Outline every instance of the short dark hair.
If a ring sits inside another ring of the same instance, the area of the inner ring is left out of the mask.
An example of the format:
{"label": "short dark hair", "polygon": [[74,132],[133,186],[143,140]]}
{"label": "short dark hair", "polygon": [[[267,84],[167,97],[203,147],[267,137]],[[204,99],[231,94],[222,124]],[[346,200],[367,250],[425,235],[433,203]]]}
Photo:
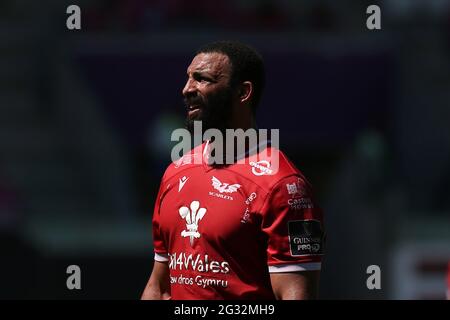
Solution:
{"label": "short dark hair", "polygon": [[265,74],[263,58],[255,49],[245,44],[235,41],[217,41],[203,46],[197,50],[196,54],[217,52],[226,55],[230,60],[232,68],[232,72],[230,81],[230,85],[234,86],[244,81],[250,81],[253,85],[254,94],[251,102],[252,110],[255,114],[256,109],[259,104],[265,84]]}

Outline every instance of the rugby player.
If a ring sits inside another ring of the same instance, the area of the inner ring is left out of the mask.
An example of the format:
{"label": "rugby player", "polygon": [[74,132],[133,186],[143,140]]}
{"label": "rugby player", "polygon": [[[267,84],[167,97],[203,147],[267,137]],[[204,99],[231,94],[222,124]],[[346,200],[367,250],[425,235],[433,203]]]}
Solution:
{"label": "rugby player", "polygon": [[[322,212],[313,198],[311,186],[303,175],[278,148],[278,168],[272,168],[271,155],[276,154],[269,142],[258,140],[258,146],[247,145],[245,154],[237,155],[235,159],[256,159],[241,163],[221,164],[209,161],[212,141],[206,141],[169,165],[162,179],[153,214],[154,266],[141,299],[313,299],[318,297],[318,288],[325,237]],[[246,129],[255,128],[255,116],[264,86],[264,63],[259,53],[245,44],[228,41],[222,41],[205,45],[197,51],[187,70],[187,82],[182,91],[187,109],[187,127],[192,131],[195,121],[201,121],[205,130],[215,128],[223,132],[227,129]]]}

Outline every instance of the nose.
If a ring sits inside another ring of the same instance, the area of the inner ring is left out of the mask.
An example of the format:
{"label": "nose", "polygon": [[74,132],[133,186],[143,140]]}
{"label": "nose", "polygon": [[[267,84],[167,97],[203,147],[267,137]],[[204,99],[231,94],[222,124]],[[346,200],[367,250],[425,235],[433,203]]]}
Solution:
{"label": "nose", "polygon": [[186,83],[183,89],[182,90],[182,95],[186,97],[193,94],[196,90],[193,79],[189,78]]}

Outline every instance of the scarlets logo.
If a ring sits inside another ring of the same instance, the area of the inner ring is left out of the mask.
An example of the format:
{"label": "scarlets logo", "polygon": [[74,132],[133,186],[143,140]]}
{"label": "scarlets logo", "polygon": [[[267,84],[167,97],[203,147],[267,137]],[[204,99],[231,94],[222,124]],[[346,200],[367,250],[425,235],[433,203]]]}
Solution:
{"label": "scarlets logo", "polygon": [[190,205],[190,209],[184,206],[179,209],[179,213],[182,218],[186,220],[186,226],[187,230],[183,230],[181,233],[181,237],[190,237],[190,243],[192,247],[194,238],[199,238],[200,234],[198,231],[198,226],[199,222],[205,215],[207,210],[204,208],[200,208],[199,201],[192,201]]}
{"label": "scarlets logo", "polygon": [[241,186],[240,184],[235,184],[223,183],[215,177],[213,175],[212,180],[212,186],[221,193],[232,193],[237,191]]}

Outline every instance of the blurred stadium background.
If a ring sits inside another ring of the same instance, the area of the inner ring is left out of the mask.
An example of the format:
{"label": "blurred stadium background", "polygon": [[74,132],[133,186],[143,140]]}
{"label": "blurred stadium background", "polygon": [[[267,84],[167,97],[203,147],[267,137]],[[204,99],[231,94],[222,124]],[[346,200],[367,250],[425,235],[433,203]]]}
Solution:
{"label": "blurred stadium background", "polygon": [[[333,1],[267,0],[232,1],[128,0],[43,1],[3,0],[0,6],[0,299],[138,299],[152,268],[151,215],[159,181],[170,160],[170,132],[183,125],[184,113],[181,96],[186,70],[195,49],[206,42],[222,39],[238,39],[254,46],[265,56],[268,81],[259,114],[259,127],[280,129],[281,146],[312,182],[326,214],[328,244],[321,284],[321,299],[445,299],[447,263],[450,256],[450,0]],[[366,27],[366,7],[377,3],[382,9],[382,31],[369,31]],[[66,7],[75,3],[82,8],[82,31],[66,30]],[[72,264],[80,265],[82,272],[82,291],[66,289],[66,267]],[[366,268],[374,263],[382,269],[382,290],[368,290]]]}

